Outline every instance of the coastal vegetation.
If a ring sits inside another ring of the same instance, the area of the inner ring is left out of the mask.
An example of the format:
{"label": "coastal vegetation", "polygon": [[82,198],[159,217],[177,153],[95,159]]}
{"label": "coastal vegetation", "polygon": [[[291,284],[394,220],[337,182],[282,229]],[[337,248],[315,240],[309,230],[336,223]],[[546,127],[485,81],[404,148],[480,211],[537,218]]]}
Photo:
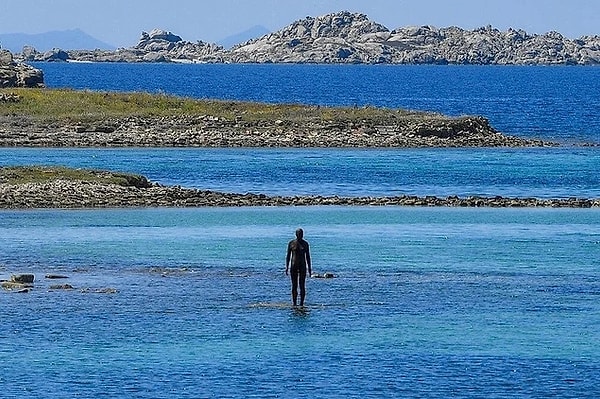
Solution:
{"label": "coastal vegetation", "polygon": [[362,122],[366,121],[379,124],[394,123],[402,119],[407,120],[422,119],[439,120],[447,118],[439,114],[396,109],[390,109],[371,107],[325,107],[296,104],[273,104],[252,102],[211,100],[186,98],[171,95],[134,92],[129,93],[63,89],[33,89],[11,88],[11,92],[18,96],[19,100],[3,103],[0,107],[0,115],[29,116],[48,121],[90,122],[110,118],[139,117],[164,117],[177,115],[196,116],[207,116],[240,122],[278,121],[291,123],[300,122]]}
{"label": "coastal vegetation", "polygon": [[504,135],[492,127],[487,119],[479,116],[450,117],[437,113],[367,106],[357,107],[336,107],[295,104],[280,104],[187,98],[164,94],[113,92],[61,89],[30,89],[14,88],[0,96],[6,101],[0,101],[0,146],[45,147],[300,147],[395,147],[404,148],[427,147],[518,147],[555,145],[544,141]]}

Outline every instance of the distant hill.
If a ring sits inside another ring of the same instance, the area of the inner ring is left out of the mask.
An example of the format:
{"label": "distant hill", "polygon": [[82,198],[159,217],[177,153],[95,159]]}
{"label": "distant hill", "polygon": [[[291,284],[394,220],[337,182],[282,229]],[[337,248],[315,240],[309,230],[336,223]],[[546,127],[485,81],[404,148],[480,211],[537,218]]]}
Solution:
{"label": "distant hill", "polygon": [[0,44],[1,48],[9,50],[14,53],[20,53],[25,45],[31,46],[41,52],[49,51],[54,48],[71,49],[92,49],[115,50],[115,46],[103,42],[91,36],[79,29],[59,31],[53,31],[37,34],[12,33],[4,34],[0,34]]}
{"label": "distant hill", "polygon": [[242,44],[252,39],[266,35],[272,32],[263,26],[258,25],[250,28],[244,31],[228,37],[221,40],[216,43],[226,49],[229,49],[235,45]]}

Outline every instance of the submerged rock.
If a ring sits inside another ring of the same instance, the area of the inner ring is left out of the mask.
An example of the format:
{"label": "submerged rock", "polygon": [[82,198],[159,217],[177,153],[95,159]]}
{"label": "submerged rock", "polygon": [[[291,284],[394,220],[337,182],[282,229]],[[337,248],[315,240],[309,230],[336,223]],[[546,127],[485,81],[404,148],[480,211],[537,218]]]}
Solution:
{"label": "submerged rock", "polygon": [[55,284],[57,285],[52,285],[48,288],[51,290],[73,290],[74,288],[72,285],[68,284]]}
{"label": "submerged rock", "polygon": [[44,277],[47,279],[67,279],[70,277],[63,275],[52,274],[48,274]]}
{"label": "submerged rock", "polygon": [[2,281],[1,280],[0,285],[3,289],[11,291],[16,290],[21,290],[26,289],[33,288],[32,284],[21,283],[10,281]]}
{"label": "submerged rock", "polygon": [[332,273],[330,272],[326,272],[322,274],[316,273],[311,274],[311,278],[329,279],[337,277]]}
{"label": "submerged rock", "polygon": [[85,288],[80,290],[81,293],[89,293],[108,294],[115,294],[119,292],[118,290],[114,288],[107,287],[105,288]]}

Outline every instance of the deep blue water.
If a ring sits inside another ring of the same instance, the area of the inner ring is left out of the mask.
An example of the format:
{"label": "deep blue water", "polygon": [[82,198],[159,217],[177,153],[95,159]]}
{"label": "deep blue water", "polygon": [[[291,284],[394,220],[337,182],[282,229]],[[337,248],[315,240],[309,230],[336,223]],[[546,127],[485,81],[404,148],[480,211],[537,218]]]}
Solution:
{"label": "deep blue water", "polygon": [[600,199],[600,175],[596,172],[600,161],[600,147],[560,147],[554,148],[520,149],[240,149],[145,149],[64,149],[0,148],[0,157],[5,165],[25,165],[38,163],[86,168],[110,169],[143,174],[153,181],[165,184],[232,192],[248,192],[281,195],[309,194],[354,196],[409,195],[464,196],[468,195],[555,198],[583,197]]}
{"label": "deep blue water", "polygon": [[[600,396],[600,211],[596,209],[471,209],[380,207],[274,207],[266,208],[54,210],[0,211],[0,279],[22,271],[36,274],[35,288],[26,294],[0,291],[2,318],[0,325],[0,397],[55,398],[73,397],[148,398],[370,398],[393,397],[438,398],[596,398]],[[43,64],[49,86],[113,90],[140,90],[198,97],[326,104],[398,106],[457,114],[481,113],[506,133],[554,139],[570,144],[582,141],[598,142],[599,68],[489,67]],[[491,195],[553,197],[600,197],[599,147],[564,146],[557,148],[525,149],[91,149],[0,148],[0,165],[52,164],[120,170],[143,174],[160,183],[229,191],[280,194],[373,195]],[[306,310],[291,309],[288,282],[284,274],[285,247],[297,226],[302,226],[311,245],[315,272],[334,272],[336,279],[309,279]],[[73,291],[50,290],[51,284],[71,283]],[[45,280],[48,273],[68,275],[68,280]],[[95,293],[105,287],[118,290],[113,294]]]}
{"label": "deep blue water", "polygon": [[439,112],[450,115],[476,114],[487,117],[496,128],[508,134],[577,143],[583,141],[600,142],[600,67],[487,66],[299,65],[259,65],[101,64],[87,64],[41,63],[35,65],[44,70],[46,83],[51,87],[68,87],[80,89],[159,92],[201,98],[354,106],[371,105],[385,107],[414,109]]}

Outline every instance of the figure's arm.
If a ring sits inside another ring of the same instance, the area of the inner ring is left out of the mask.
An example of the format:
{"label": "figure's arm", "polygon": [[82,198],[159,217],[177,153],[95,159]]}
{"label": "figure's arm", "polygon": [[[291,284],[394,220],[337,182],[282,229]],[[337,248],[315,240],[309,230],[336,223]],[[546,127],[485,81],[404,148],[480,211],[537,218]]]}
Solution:
{"label": "figure's arm", "polygon": [[286,259],[285,272],[287,276],[289,273],[289,267],[291,256],[291,246],[288,244]]}
{"label": "figure's arm", "polygon": [[306,262],[308,269],[308,275],[310,276],[312,275],[311,262],[310,251],[308,243],[307,242],[306,251]]}

